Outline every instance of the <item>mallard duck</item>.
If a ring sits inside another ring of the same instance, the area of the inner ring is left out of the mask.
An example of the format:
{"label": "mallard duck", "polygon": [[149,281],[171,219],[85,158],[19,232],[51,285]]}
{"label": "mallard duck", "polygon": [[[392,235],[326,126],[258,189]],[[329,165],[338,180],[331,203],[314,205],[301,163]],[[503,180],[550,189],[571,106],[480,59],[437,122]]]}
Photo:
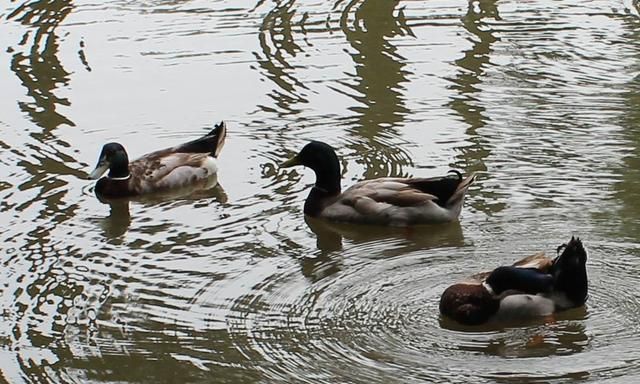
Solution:
{"label": "mallard duck", "polygon": [[[180,145],[150,153],[130,162],[127,153],[122,145],[118,143],[108,143],[103,146],[96,168],[87,178],[92,179],[99,179],[96,184],[95,190],[98,195],[104,197],[129,197],[193,186],[204,185],[217,174],[217,167],[215,159],[219,154],[224,144],[226,136],[226,125],[221,121],[212,131],[200,138]],[[100,178],[108,170],[107,176]]]}
{"label": "mallard duck", "polygon": [[456,170],[450,175],[428,178],[409,178],[389,177],[360,181],[345,191],[341,191],[341,177],[339,160],[333,148],[324,142],[312,141],[303,147],[299,153],[279,166],[283,168],[301,165],[311,168],[315,172],[316,181],[309,194],[304,205],[304,213],[309,216],[322,218],[334,221],[396,226],[442,223],[453,221],[459,216],[467,189],[476,178],[473,174],[465,178]]}
{"label": "mallard duck", "polygon": [[497,322],[526,320],[548,316],[555,312],[584,305],[587,298],[588,284],[586,269],[587,252],[579,238],[572,237],[569,242],[558,247],[559,256],[554,259],[547,257],[542,253],[527,257],[509,266],[501,266],[492,271],[473,275],[468,279],[448,287],[441,296],[439,307],[441,314],[465,325],[476,325]]}

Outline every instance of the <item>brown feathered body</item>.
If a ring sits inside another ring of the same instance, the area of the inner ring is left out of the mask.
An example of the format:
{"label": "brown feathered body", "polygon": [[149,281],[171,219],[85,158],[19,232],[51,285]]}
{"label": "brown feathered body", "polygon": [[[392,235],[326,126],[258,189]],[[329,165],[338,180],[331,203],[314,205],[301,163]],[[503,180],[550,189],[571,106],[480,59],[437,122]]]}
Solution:
{"label": "brown feathered body", "polygon": [[215,182],[218,170],[216,159],[222,148],[226,137],[226,127],[222,122],[208,134],[196,140],[169,148],[152,152],[130,162],[123,146],[117,143],[109,143],[104,146],[97,166],[90,178],[98,178],[109,169],[108,175],[99,179],[96,185],[96,193],[103,197],[118,197],[135,196],[189,187],[190,188],[206,186],[212,186]]}

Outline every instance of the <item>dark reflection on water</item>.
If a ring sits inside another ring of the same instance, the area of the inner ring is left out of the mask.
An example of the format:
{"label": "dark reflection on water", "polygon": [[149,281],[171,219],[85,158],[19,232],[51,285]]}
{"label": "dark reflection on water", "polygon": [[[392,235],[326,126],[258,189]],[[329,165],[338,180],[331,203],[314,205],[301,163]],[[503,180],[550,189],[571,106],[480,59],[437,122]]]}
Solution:
{"label": "dark reflection on water", "polygon": [[124,199],[119,201],[106,202],[110,208],[109,215],[105,218],[101,220],[101,226],[104,232],[104,236],[107,238],[115,238],[125,234],[131,223],[131,217],[129,209],[130,204],[129,200]]}
{"label": "dark reflection on water", "polygon": [[305,216],[305,221],[309,228],[316,235],[316,245],[320,253],[302,258],[302,267],[303,275],[315,282],[341,271],[339,252],[345,248],[344,242],[348,242],[347,247],[357,246],[364,248],[375,248],[377,243],[393,241],[399,242],[397,247],[384,253],[383,257],[393,257],[410,252],[425,251],[435,248],[448,247],[454,247],[463,245],[462,229],[458,221],[449,224],[433,226],[426,225],[407,228],[390,228],[356,225],[345,223],[334,223]]}
{"label": "dark reflection on water", "polygon": [[[469,172],[487,171],[486,160],[490,155],[493,143],[484,135],[483,129],[491,122],[487,114],[482,90],[490,60],[493,45],[499,40],[488,20],[500,20],[497,2],[493,0],[468,1],[465,15],[461,19],[462,25],[468,34],[467,41],[472,46],[463,52],[463,56],[454,61],[457,68],[455,77],[448,79],[453,83],[448,87],[455,92],[447,104],[465,123],[467,127],[465,133],[468,138],[469,143],[458,147],[458,153],[456,157],[455,166]],[[475,192],[484,198],[475,200],[473,206],[484,212],[497,213],[506,206],[501,200],[501,193],[490,185],[484,185]],[[482,172],[479,176],[480,183],[484,177]]]}
{"label": "dark reflection on water", "polygon": [[[85,372],[83,379],[95,382],[143,382],[166,383],[190,382],[251,383],[260,382],[260,375],[243,355],[239,354],[234,344],[234,340],[230,339],[226,330],[212,330],[200,332],[176,325],[158,323],[155,330],[148,332],[136,332],[136,340],[134,345],[130,339],[131,335],[124,333],[118,328],[101,327],[101,331],[89,337],[80,333],[69,338],[83,348],[86,355],[84,359],[75,359],[70,355],[62,354],[59,362],[55,365]],[[65,375],[50,377],[51,369],[35,366],[28,370],[34,375],[46,381],[65,381],[69,379]],[[207,356],[213,352],[225,357],[215,369],[206,369]]]}
{"label": "dark reflection on water", "polygon": [[131,224],[130,204],[140,204],[144,206],[155,206],[168,208],[183,205],[189,205],[202,206],[202,204],[210,205],[215,203],[224,204],[227,202],[228,198],[223,188],[217,181],[217,177],[208,180],[206,185],[196,188],[188,188],[132,198],[108,199],[98,196],[97,197],[100,202],[109,206],[109,215],[103,219],[99,220],[105,238],[111,239],[119,237],[126,233]]}
{"label": "dark reflection on water", "polygon": [[[302,92],[306,87],[303,82],[296,78],[295,68],[288,62],[288,58],[303,53],[303,48],[296,43],[293,30],[296,25],[294,19],[296,15],[295,0],[291,0],[277,3],[275,7],[266,14],[263,20],[259,37],[260,45],[262,49],[262,55],[255,53],[258,64],[265,72],[268,78],[279,87],[272,90],[269,96],[278,108],[275,112],[280,116],[299,114],[300,110],[294,105],[307,102]],[[269,112],[272,108],[261,106]],[[297,27],[302,31],[301,27]]]}
{"label": "dark reflection on water", "polygon": [[[404,59],[392,42],[393,38],[405,36],[411,33],[398,2],[354,1],[344,4],[344,8],[340,10],[339,29],[334,26],[329,13],[325,25],[318,19],[323,16],[297,10],[300,5],[294,1],[279,2],[268,12],[263,20],[259,37],[261,52],[254,54],[266,77],[277,86],[270,91],[269,96],[277,108],[261,105],[259,109],[282,118],[300,114],[309,101],[307,94],[316,92],[298,78],[304,75],[302,66],[298,62],[304,57],[316,55],[317,50],[310,41],[310,37],[330,38],[336,29],[342,32],[354,50],[350,55],[355,65],[355,72],[345,79],[336,79],[338,86],[326,84],[328,89],[353,99],[359,105],[347,108],[355,113],[355,117],[340,117],[330,120],[320,116],[317,122],[306,122],[314,125],[316,129],[324,129],[323,125],[337,125],[346,127],[349,133],[347,147],[357,154],[356,162],[365,168],[364,178],[406,175],[402,168],[413,165],[409,154],[398,144],[400,134],[398,130],[409,111],[404,104],[403,85],[411,74],[405,67]],[[296,125],[305,124],[305,119],[294,119]],[[342,6],[342,1],[333,5],[334,10]],[[315,86],[318,81],[314,79],[309,85]],[[323,63],[310,63],[322,67]],[[256,9],[264,4],[259,3]]]}
{"label": "dark reflection on water", "polygon": [[555,314],[553,318],[536,320],[527,323],[501,324],[492,324],[480,326],[463,326],[443,317],[440,318],[440,325],[444,328],[464,332],[471,332],[477,334],[477,339],[472,343],[462,344],[457,347],[461,350],[476,352],[481,352],[485,354],[513,358],[519,358],[542,357],[556,355],[571,355],[582,351],[589,346],[590,339],[587,335],[584,323],[587,312],[585,306]]}
{"label": "dark reflection on water", "polygon": [[54,137],[46,133],[63,124],[74,126],[73,122],[58,111],[59,106],[70,106],[70,100],[56,96],[54,92],[60,86],[68,85],[69,79],[69,74],[64,68],[58,57],[59,43],[60,38],[56,32],[56,28],[60,25],[73,9],[72,1],[57,1],[39,1],[25,2],[8,15],[7,19],[17,21],[31,28],[23,36],[18,46],[25,49],[21,53],[19,49],[13,56],[11,69],[20,79],[22,83],[28,90],[28,95],[35,101],[31,102],[19,102],[20,108],[29,115],[34,122],[45,129],[45,134],[40,139],[46,142]]}
{"label": "dark reflection on water", "polygon": [[450,87],[457,92],[458,96],[454,96],[449,103],[450,107],[467,123],[468,127],[466,132],[473,144],[469,147],[462,147],[459,157],[463,170],[486,171],[484,160],[490,153],[490,143],[477,131],[486,126],[489,119],[484,113],[486,109],[483,105],[480,85],[482,83],[486,68],[490,63],[491,46],[498,40],[490,25],[485,22],[486,19],[500,20],[496,0],[468,1],[466,14],[461,19],[463,27],[471,35],[468,39],[472,47],[466,50],[463,57],[454,61],[459,68],[456,78],[450,79],[454,84]]}
{"label": "dark reflection on water", "polygon": [[56,214],[61,211],[60,220],[65,220],[66,213],[74,207],[66,207],[62,200],[66,192],[62,188],[68,183],[60,178],[51,175],[71,175],[78,176],[79,172],[71,165],[77,161],[69,153],[69,144],[54,135],[53,130],[62,125],[74,126],[73,122],[59,112],[60,107],[69,106],[70,102],[67,98],[56,96],[56,89],[69,84],[69,74],[64,68],[59,58],[59,36],[56,30],[74,8],[70,1],[27,1],[20,5],[7,16],[7,20],[19,22],[27,27],[16,49],[12,48],[11,71],[16,75],[27,90],[27,94],[33,101],[18,101],[19,106],[42,131],[29,133],[37,142],[43,144],[41,148],[29,142],[26,148],[19,148],[18,151],[33,152],[33,157],[37,162],[33,163],[24,156],[20,161],[19,166],[31,174],[31,179],[21,184],[20,189],[40,188],[40,193],[28,203],[45,200],[47,209],[43,210],[42,215]]}
{"label": "dark reflection on water", "polygon": [[403,228],[390,228],[362,225],[356,225],[345,223],[334,223],[305,216],[305,221],[317,238],[317,247],[324,252],[338,251],[343,248],[342,243],[344,238],[354,243],[361,243],[372,242],[378,239],[387,239],[394,238],[401,239],[407,242],[407,247],[402,249],[400,253],[411,251],[425,250],[430,248],[448,246],[458,246],[463,244],[462,229],[458,221],[443,225],[428,225]]}
{"label": "dark reflection on water", "polygon": [[364,177],[369,178],[388,176],[403,176],[403,167],[413,165],[408,153],[397,144],[398,130],[409,110],[405,107],[402,94],[404,90],[403,85],[411,74],[405,67],[404,60],[391,40],[395,37],[406,35],[401,19],[401,14],[397,12],[399,1],[385,1],[367,0],[349,2],[342,11],[340,23],[343,32],[354,51],[351,55],[355,65],[354,84],[350,82],[344,85],[354,90],[356,94],[349,94],[360,106],[350,107],[357,115],[357,120],[351,123],[352,143],[348,145],[359,155],[355,162],[363,165],[366,170]]}

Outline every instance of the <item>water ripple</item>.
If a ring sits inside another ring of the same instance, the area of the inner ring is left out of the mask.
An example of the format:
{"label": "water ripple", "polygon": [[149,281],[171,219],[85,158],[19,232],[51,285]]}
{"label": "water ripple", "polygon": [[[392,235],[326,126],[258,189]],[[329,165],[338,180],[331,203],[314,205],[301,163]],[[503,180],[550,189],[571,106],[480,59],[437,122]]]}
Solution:
{"label": "water ripple", "polygon": [[[1,282],[0,381],[21,382],[363,382],[506,382],[627,381],[640,375],[637,348],[639,302],[637,285],[638,107],[638,9],[636,2],[574,1],[375,2],[370,0],[300,1],[181,1],[99,3],[31,0],[0,6],[4,96],[13,102],[1,104],[0,205]],[[303,220],[302,206],[314,177],[309,169],[280,170],[277,165],[313,138],[333,144],[342,160],[344,185],[375,176],[441,174],[451,168],[481,172],[470,191],[459,222],[444,227],[388,230]],[[555,320],[502,328],[461,328],[438,316],[438,296],[452,281],[543,249],[552,250],[573,233],[581,236],[591,251],[588,266],[591,288],[586,308],[559,314]],[[229,138],[220,159],[220,188],[170,199],[101,203],[84,177],[103,143],[115,140],[125,143],[133,156],[193,138],[220,118],[228,122]]]}
{"label": "water ripple", "polygon": [[[397,379],[400,374],[406,380],[441,380],[445,377],[456,382],[482,377],[487,380],[534,380],[541,377],[562,379],[579,377],[608,378],[638,373],[633,364],[625,364],[617,360],[603,361],[601,357],[612,354],[611,348],[622,348],[627,351],[625,362],[637,361],[640,356],[631,348],[637,341],[634,314],[639,311],[636,288],[628,284],[632,279],[621,276],[620,280],[610,281],[606,276],[620,274],[621,266],[603,264],[601,256],[617,250],[600,246],[592,247],[590,296],[586,308],[563,312],[551,323],[535,323],[524,327],[469,331],[443,328],[448,326],[446,322],[439,324],[438,301],[441,292],[454,277],[450,271],[457,261],[440,250],[431,250],[428,255],[414,253],[398,257],[367,259],[358,256],[365,249],[352,250],[351,260],[345,260],[340,274],[309,286],[295,276],[295,270],[285,271],[254,286],[251,294],[243,296],[234,303],[229,325],[234,338],[249,339],[236,343],[248,357],[256,354],[269,363],[266,369],[267,376],[274,380],[329,381],[336,376],[356,382],[385,378]],[[500,371],[486,364],[487,356],[504,357]],[[608,288],[609,284],[629,286],[628,295],[614,294]],[[531,360],[535,368],[529,369],[517,360]],[[538,361],[549,356],[556,356],[542,366]],[[380,249],[380,244],[369,244],[373,249]]]}

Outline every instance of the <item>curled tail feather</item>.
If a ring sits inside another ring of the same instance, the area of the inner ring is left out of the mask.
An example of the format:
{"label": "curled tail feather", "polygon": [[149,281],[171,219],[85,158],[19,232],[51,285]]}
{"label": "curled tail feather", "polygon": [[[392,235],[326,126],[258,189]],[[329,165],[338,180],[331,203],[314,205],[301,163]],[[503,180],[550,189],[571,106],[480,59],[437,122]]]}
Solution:
{"label": "curled tail feather", "polygon": [[223,147],[225,142],[227,133],[226,128],[226,124],[222,120],[217,126],[216,124],[214,128],[209,135],[215,135],[216,137],[215,148],[212,152],[212,156],[217,158]]}
{"label": "curled tail feather", "polygon": [[202,137],[184,144],[172,148],[169,150],[178,153],[209,153],[210,156],[217,157],[221,151],[226,138],[226,126],[224,122],[222,122],[215,126],[214,129]]}
{"label": "curled tail feather", "polygon": [[457,204],[462,201],[469,187],[472,185],[476,178],[476,173],[473,173],[470,175],[459,184],[454,192],[451,196],[447,201],[447,206],[452,206]]}

